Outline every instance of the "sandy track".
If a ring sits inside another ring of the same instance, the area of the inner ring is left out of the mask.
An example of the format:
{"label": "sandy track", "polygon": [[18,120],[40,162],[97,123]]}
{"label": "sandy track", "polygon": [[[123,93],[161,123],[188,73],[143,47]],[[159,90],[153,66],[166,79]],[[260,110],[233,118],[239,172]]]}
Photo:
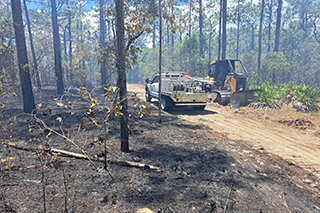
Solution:
{"label": "sandy track", "polygon": [[[267,122],[261,122],[261,120],[249,116],[246,112],[242,113],[238,113],[234,110],[229,110],[229,108],[215,105],[208,105],[204,111],[196,111],[175,109],[172,113],[177,115],[183,119],[210,127],[214,131],[223,135],[232,140],[242,140],[255,147],[262,148],[271,153],[279,156],[311,172],[319,178],[320,178],[320,138],[316,136],[309,131],[300,131],[271,121]],[[127,90],[137,93],[138,97],[144,100],[144,86],[140,85],[129,85]]]}

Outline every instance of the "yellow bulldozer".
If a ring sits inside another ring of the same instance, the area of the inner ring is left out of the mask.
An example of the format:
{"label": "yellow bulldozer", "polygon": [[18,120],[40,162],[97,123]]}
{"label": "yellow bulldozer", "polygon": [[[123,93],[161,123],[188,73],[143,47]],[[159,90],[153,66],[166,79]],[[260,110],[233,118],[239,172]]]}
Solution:
{"label": "yellow bulldozer", "polygon": [[232,109],[238,108],[243,105],[247,104],[255,98],[254,93],[260,90],[246,90],[246,84],[248,73],[241,60],[237,59],[227,59],[223,60],[212,61],[209,66],[209,70],[208,75],[206,79],[211,86],[211,92],[216,93],[217,97],[215,101],[222,105],[227,105],[230,103]]}

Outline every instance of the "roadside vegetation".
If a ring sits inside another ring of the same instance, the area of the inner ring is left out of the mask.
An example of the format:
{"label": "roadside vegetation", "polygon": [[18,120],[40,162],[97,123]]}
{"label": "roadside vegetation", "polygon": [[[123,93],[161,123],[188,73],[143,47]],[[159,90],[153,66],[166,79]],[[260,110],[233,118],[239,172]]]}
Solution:
{"label": "roadside vegetation", "polygon": [[269,83],[264,83],[258,86],[251,87],[255,89],[260,89],[261,91],[255,93],[256,98],[250,106],[257,108],[261,107],[261,103],[265,107],[273,109],[281,108],[283,106],[287,106],[289,105],[297,109],[297,111],[307,112],[311,111],[315,111],[319,109],[318,105],[320,98],[320,89],[302,84],[299,85],[294,82],[292,82],[285,84],[278,84],[272,85]]}

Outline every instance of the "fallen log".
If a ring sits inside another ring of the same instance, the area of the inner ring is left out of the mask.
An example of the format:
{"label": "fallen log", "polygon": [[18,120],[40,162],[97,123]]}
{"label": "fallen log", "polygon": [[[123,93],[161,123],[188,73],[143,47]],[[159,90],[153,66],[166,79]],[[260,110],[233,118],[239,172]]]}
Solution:
{"label": "fallen log", "polygon": [[164,171],[160,168],[155,166],[149,165],[138,163],[128,161],[116,160],[111,160],[110,163],[117,163],[115,164],[126,166],[140,168],[150,168],[151,171],[153,171],[161,173]]}
{"label": "fallen log", "polygon": [[[140,168],[150,168],[150,170],[160,173],[164,171],[160,168],[155,166],[153,166],[140,163],[133,162],[120,160],[113,160],[107,159],[107,162],[124,166]],[[82,154],[71,152],[54,148],[49,149],[53,152],[54,152],[70,156],[83,159],[86,159],[86,156]],[[104,158],[97,158],[91,157],[89,158],[93,161],[104,162]]]}
{"label": "fallen log", "polygon": [[[139,163],[121,160],[113,160],[107,159],[107,162],[124,166],[140,168],[148,168],[152,171],[153,171],[161,173],[164,171],[160,168],[155,166]],[[88,157],[82,154],[71,152],[54,148],[50,148],[46,150],[49,151],[62,155],[60,154],[65,155],[71,157],[79,158],[80,159],[84,159],[88,160]],[[36,149],[34,148],[27,148],[16,145],[12,143],[4,142],[0,142],[3,144],[19,149],[27,151],[36,151]],[[104,158],[100,158],[90,157],[89,156],[90,160],[100,162],[104,162]]]}

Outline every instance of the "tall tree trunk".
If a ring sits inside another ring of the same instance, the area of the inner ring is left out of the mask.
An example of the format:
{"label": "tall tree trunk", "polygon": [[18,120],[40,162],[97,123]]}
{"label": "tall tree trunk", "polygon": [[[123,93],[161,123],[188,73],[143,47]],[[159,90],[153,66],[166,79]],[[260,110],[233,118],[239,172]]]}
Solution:
{"label": "tall tree trunk", "polygon": [[153,34],[152,38],[153,40],[153,50],[156,46],[156,22],[154,19],[153,28]]}
{"label": "tall tree trunk", "polygon": [[282,0],[278,0],[277,16],[276,25],[276,30],[275,41],[274,52],[278,52],[279,50],[280,34],[281,20],[282,4]]}
{"label": "tall tree trunk", "polygon": [[[85,59],[83,57],[79,63],[81,64],[80,72],[84,74],[82,74],[83,76],[82,80],[81,84],[82,83],[84,87],[87,87],[87,75],[85,63]],[[84,37],[83,30],[84,32],[82,20],[78,20],[80,21],[80,44],[83,44],[84,42],[83,35]],[[81,53],[84,53],[83,45],[81,45],[80,48]]]}
{"label": "tall tree trunk", "polygon": [[110,37],[111,35],[111,29],[110,31],[112,20],[111,22],[109,16],[107,19],[107,36]]}
{"label": "tall tree trunk", "polygon": [[239,43],[240,31],[239,27],[240,29],[240,8],[239,10],[240,4],[240,0],[238,0],[238,4],[237,13],[238,14],[237,21],[237,45],[236,49],[237,47],[236,54],[236,58],[240,57],[239,56]]}
{"label": "tall tree trunk", "polygon": [[105,25],[104,5],[104,0],[99,0],[100,14],[99,12],[100,18],[100,45],[102,49],[101,54],[102,57],[100,70],[101,76],[101,85],[105,85],[107,80],[106,73],[106,62],[104,56],[103,58],[104,52],[105,34],[106,32],[105,27],[106,23]]}
{"label": "tall tree trunk", "polygon": [[69,79],[72,84],[73,80],[73,74],[72,57],[72,26],[71,17],[72,15],[70,5],[68,8],[69,12],[68,10],[68,29],[69,37],[68,35],[69,39],[69,65],[70,79]]}
{"label": "tall tree trunk", "polygon": [[226,59],[226,33],[227,35],[226,29],[226,25],[227,9],[227,0],[223,0],[223,13],[222,30],[222,59]]}
{"label": "tall tree trunk", "polygon": [[255,34],[255,26],[253,25],[251,25],[251,39],[250,46],[250,50],[254,50],[254,46]]}
{"label": "tall tree trunk", "polygon": [[192,31],[192,0],[190,0],[189,11],[189,39],[191,37]]}
{"label": "tall tree trunk", "polygon": [[306,7],[305,9],[306,5],[304,5],[308,2],[305,1],[301,3],[299,14],[299,28],[304,31],[306,32],[305,23],[306,25]]}
{"label": "tall tree trunk", "polygon": [[[171,44],[173,48],[174,45],[174,33],[171,33]],[[172,7],[171,12],[171,16],[173,17],[174,12],[174,8],[172,4],[171,6]],[[173,24],[171,21],[171,30],[173,30]]]}
{"label": "tall tree trunk", "polygon": [[209,62],[211,62],[212,58],[212,48],[211,50],[212,46],[212,39],[213,29],[213,25],[214,24],[210,23],[210,27],[209,40],[209,47],[208,45],[209,53]]}
{"label": "tall tree trunk", "polygon": [[158,122],[161,123],[162,123],[161,110],[161,98],[162,100],[161,93],[162,86],[161,81],[161,75],[162,69],[161,71],[162,65],[162,15],[161,0],[159,0],[159,83],[158,106]]}
{"label": "tall tree trunk", "polygon": [[166,24],[167,28],[166,29],[167,33],[166,37],[167,35],[167,39],[166,43],[169,48],[170,41],[170,37],[169,28],[169,22],[167,19]]}
{"label": "tall tree trunk", "polygon": [[199,41],[200,45],[200,57],[204,56],[203,55],[203,31],[202,33],[203,29],[203,21],[202,6],[202,0],[199,0],[199,35],[200,33],[199,37],[200,43]]}
{"label": "tall tree trunk", "polygon": [[115,0],[116,6],[116,16],[117,22],[116,26],[117,44],[117,55],[116,62],[118,74],[118,86],[120,89],[120,103],[122,107],[121,111],[123,115],[120,117],[121,137],[121,151],[125,152],[129,152],[129,139],[128,130],[127,99],[127,84],[126,79],[125,56],[125,49],[124,26],[124,0]]}
{"label": "tall tree trunk", "polygon": [[223,6],[223,0],[220,0],[220,8],[219,23],[219,28],[218,43],[218,60],[220,60],[221,48],[221,36],[222,26],[222,22]]}
{"label": "tall tree trunk", "polygon": [[[64,54],[64,59],[66,63],[68,61],[67,48],[67,25],[65,29],[63,29],[63,38]],[[65,65],[65,79],[69,79],[69,72],[68,65]]]}
{"label": "tall tree trunk", "polygon": [[266,1],[262,0],[261,11],[260,19],[259,30],[259,36],[258,53],[257,66],[257,70],[260,71],[261,67],[261,60],[262,44],[262,28],[264,12],[265,2]]}
{"label": "tall tree trunk", "polygon": [[31,31],[31,26],[26,3],[26,0],[23,0],[25,10],[25,14],[27,22],[29,37],[31,49],[33,59],[34,69],[34,75],[36,76],[36,80],[38,88],[41,89],[41,84],[38,70],[38,66],[37,64],[35,51],[33,43],[33,37]]}
{"label": "tall tree trunk", "polygon": [[23,29],[22,13],[20,0],[11,0],[11,6],[14,25],[14,28],[16,40],[16,44],[19,70],[21,86],[23,102],[23,111],[26,113],[31,113],[33,109],[35,109],[34,97],[33,94],[31,81],[29,68],[27,54],[27,50],[26,46],[24,28]]}
{"label": "tall tree trunk", "polygon": [[52,14],[53,35],[54,50],[55,70],[57,82],[57,94],[62,96],[64,88],[63,81],[63,77],[62,68],[61,59],[60,40],[58,23],[57,19],[57,15],[56,4],[55,0],[51,0]]}
{"label": "tall tree trunk", "polygon": [[270,0],[269,7],[269,16],[268,31],[268,52],[272,51],[271,50],[271,35],[272,21],[273,13],[272,9],[273,5],[273,0]]}

